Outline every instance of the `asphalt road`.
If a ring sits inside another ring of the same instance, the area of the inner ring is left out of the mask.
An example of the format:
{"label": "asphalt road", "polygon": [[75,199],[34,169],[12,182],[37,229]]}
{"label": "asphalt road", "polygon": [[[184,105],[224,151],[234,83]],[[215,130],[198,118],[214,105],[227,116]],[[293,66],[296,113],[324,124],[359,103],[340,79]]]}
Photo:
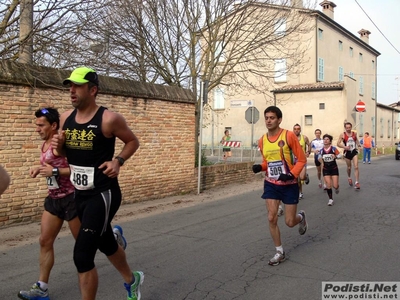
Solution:
{"label": "asphalt road", "polygon": [[[399,191],[400,164],[392,155],[374,160],[371,165],[360,165],[361,191],[348,186],[344,162],[340,161],[340,194],[335,196],[335,206],[327,207],[328,196],[317,185],[315,168],[309,168],[311,183],[304,187],[304,197],[298,208],[306,210],[309,229],[303,237],[299,235],[296,227],[291,229],[285,226],[283,217],[279,221],[284,246],[288,259],[283,263],[274,267],[268,266],[268,260],[274,255],[275,250],[268,230],[265,203],[260,197],[262,185],[260,180],[260,189],[219,200],[131,221],[122,224],[129,244],[126,251],[131,268],[145,271],[145,279],[142,290],[142,299],[162,300],[239,299],[259,300],[270,299],[289,299],[306,300],[321,299],[321,281],[399,281],[399,265],[398,257],[400,246],[400,218]],[[18,290],[26,288],[35,281],[38,275],[38,243],[1,252],[0,299],[16,299]],[[72,300],[80,299],[75,268],[72,259],[73,238],[67,236],[56,240],[56,263],[51,276],[51,300]],[[97,299],[102,300],[126,299],[121,278],[104,256],[99,252],[96,260],[100,282]]]}

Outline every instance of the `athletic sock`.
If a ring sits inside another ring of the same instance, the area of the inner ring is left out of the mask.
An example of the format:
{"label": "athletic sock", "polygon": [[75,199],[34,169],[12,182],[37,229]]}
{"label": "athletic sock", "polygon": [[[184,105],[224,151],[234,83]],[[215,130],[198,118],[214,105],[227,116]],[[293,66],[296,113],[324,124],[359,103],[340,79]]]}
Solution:
{"label": "athletic sock", "polygon": [[44,291],[46,291],[48,288],[48,284],[42,281],[38,281],[40,289]]}
{"label": "athletic sock", "polygon": [[301,219],[300,222],[303,221],[303,215],[299,213],[297,214],[299,215]]}
{"label": "athletic sock", "polygon": [[276,251],[278,251],[283,254],[283,249],[282,245],[277,247],[276,246]]}

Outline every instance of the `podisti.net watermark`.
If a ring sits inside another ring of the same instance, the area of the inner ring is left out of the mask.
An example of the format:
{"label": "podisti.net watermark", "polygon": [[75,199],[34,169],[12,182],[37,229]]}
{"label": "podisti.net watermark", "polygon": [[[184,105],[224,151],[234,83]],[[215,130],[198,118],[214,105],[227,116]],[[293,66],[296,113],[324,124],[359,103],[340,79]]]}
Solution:
{"label": "podisti.net watermark", "polygon": [[395,281],[387,282],[342,282],[340,281],[334,282],[322,281],[322,299],[400,299],[400,291],[399,293],[400,282],[393,282]]}

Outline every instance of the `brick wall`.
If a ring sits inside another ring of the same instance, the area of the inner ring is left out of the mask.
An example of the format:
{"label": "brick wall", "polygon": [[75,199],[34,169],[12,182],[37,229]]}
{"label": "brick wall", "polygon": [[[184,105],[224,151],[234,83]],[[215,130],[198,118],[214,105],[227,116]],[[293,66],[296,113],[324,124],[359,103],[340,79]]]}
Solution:
{"label": "brick wall", "polygon": [[256,175],[251,171],[252,169],[253,162],[242,162],[240,163],[233,163],[219,164],[210,166],[206,166],[202,167],[201,178],[201,186],[202,190],[213,188],[219,186],[223,186],[234,183],[243,183],[252,181],[261,177],[261,173]]}
{"label": "brick wall", "polygon": [[[123,191],[123,203],[129,203],[193,191],[197,185],[193,170],[195,154],[194,148],[195,104],[192,93],[183,89],[110,78],[100,77],[100,92],[96,102],[122,114],[130,127],[140,140],[140,148],[133,157],[126,162],[119,176],[120,184]],[[30,178],[28,169],[39,164],[41,140],[35,131],[34,112],[39,108],[47,106],[57,107],[61,112],[71,108],[68,89],[61,85],[62,79],[68,77],[69,71],[44,68],[27,67],[13,63],[2,63],[0,77],[0,162],[6,169],[12,179],[9,189],[1,196],[0,207],[0,226],[28,222],[38,219],[42,212],[43,200],[47,194],[45,178]],[[117,153],[122,145],[119,141],[116,146]]]}
{"label": "brick wall", "polygon": [[[133,157],[126,162],[121,171],[119,178],[123,196],[123,204],[130,203],[197,191],[197,171],[194,167],[195,153],[195,103],[193,95],[190,91],[178,88],[137,82],[100,76],[100,92],[97,98],[97,103],[122,114],[133,131],[139,138],[140,148]],[[39,219],[43,210],[43,200],[47,194],[45,178],[30,178],[28,169],[39,164],[41,140],[35,131],[34,112],[39,108],[48,106],[55,107],[61,112],[71,108],[68,89],[61,85],[62,80],[70,75],[70,71],[21,65],[8,62],[0,62],[0,161],[12,178],[10,186],[0,199],[0,227],[35,221]],[[235,165],[218,165],[210,167],[203,167],[202,178],[202,190],[235,182],[243,182],[254,177],[247,162]],[[116,154],[121,149],[122,143],[117,141]]]}

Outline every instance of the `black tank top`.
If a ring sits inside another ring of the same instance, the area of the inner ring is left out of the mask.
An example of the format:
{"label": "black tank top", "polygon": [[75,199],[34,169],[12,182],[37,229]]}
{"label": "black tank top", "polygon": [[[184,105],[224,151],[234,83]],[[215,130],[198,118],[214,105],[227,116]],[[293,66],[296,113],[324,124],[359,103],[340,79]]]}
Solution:
{"label": "black tank top", "polygon": [[63,127],[66,135],[66,140],[65,144],[66,150],[66,156],[71,169],[71,180],[75,187],[76,193],[92,195],[106,190],[119,183],[117,178],[110,178],[102,173],[104,171],[97,168],[106,161],[112,161],[115,149],[115,137],[108,138],[103,135],[102,130],[102,118],[105,107],[100,106],[93,118],[89,122],[82,124],[78,124],[75,120],[77,112],[76,108],[66,120]]}

